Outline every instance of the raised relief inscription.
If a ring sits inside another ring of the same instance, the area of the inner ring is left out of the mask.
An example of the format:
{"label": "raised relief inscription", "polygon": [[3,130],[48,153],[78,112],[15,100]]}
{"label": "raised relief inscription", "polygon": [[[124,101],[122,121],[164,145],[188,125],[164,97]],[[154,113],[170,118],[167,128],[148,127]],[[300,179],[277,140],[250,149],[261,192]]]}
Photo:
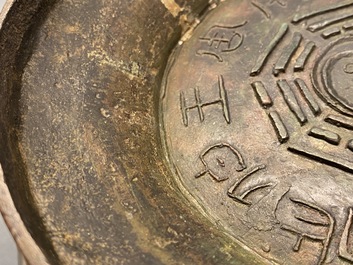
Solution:
{"label": "raised relief inscription", "polygon": [[219,94],[219,97],[215,99],[207,101],[202,99],[199,87],[194,88],[194,98],[192,103],[190,105],[187,101],[184,92],[180,92],[180,107],[181,109],[183,122],[186,127],[189,125],[189,113],[193,110],[197,112],[201,123],[205,118],[204,109],[215,105],[220,108],[224,118],[227,123],[230,123],[230,114],[228,102],[226,89],[225,88],[223,76],[219,76],[217,85]]}
{"label": "raised relief inscription", "polygon": [[234,172],[239,172],[245,170],[246,166],[244,159],[239,151],[234,147],[227,143],[221,143],[212,146],[208,148],[200,155],[200,159],[205,168],[194,177],[198,178],[207,174],[208,174],[212,177],[217,181],[223,181],[229,179],[230,175],[234,174]]}
{"label": "raised relief inscription", "polygon": [[[332,127],[338,123],[333,122],[329,125],[322,116],[322,112],[330,112],[329,108],[335,109],[338,119],[343,119],[344,115],[350,120],[353,115],[351,98],[353,98],[351,82],[352,66],[351,54],[352,50],[352,38],[346,29],[353,18],[349,10],[344,10],[353,7],[351,2],[343,4],[334,5],[304,13],[295,14],[291,22],[282,24],[269,42],[266,48],[262,51],[250,73],[251,76],[258,77],[256,82],[250,85],[254,88],[254,84],[263,83],[263,87],[273,86],[274,81],[280,91],[266,91],[267,94],[274,93],[274,97],[281,93],[284,102],[300,126],[293,130],[288,128],[288,114],[284,114],[275,109],[275,105],[270,109],[265,109],[280,143],[288,143],[288,150],[315,160],[339,167],[344,170],[353,171],[350,154],[346,157],[342,156],[350,146],[351,140],[340,135],[348,133],[338,126]],[[263,78],[268,75],[266,68],[273,64],[272,73],[275,78],[271,85],[266,84]],[[302,24],[307,25],[305,29],[313,34],[305,36],[305,45],[302,33],[297,31]],[[319,36],[331,40],[323,43],[319,49],[316,43]],[[255,89],[255,95],[263,107],[258,89]],[[307,106],[316,118],[312,118],[305,112]],[[338,25],[344,30],[339,29],[339,34],[333,34]],[[322,148],[323,141],[332,147]],[[312,60],[310,69],[306,71],[306,67]],[[321,104],[328,110],[321,110]],[[296,78],[293,78],[293,73],[298,73]],[[296,134],[295,138],[291,138],[291,134]],[[292,65],[294,69],[287,69]]]}
{"label": "raised relief inscription", "polygon": [[176,48],[175,57],[171,59],[165,78],[161,100],[162,120],[162,132],[166,153],[176,181],[191,203],[195,203],[212,222],[223,229],[245,248],[264,259],[264,263],[283,264],[353,264],[353,14],[353,1],[307,0],[290,1],[280,0],[224,0],[205,17],[195,29],[190,39]]}
{"label": "raised relief inscription", "polygon": [[243,34],[238,31],[239,28],[247,24],[247,21],[241,23],[234,26],[221,26],[217,25],[210,28],[205,36],[199,38],[201,45],[200,49],[196,53],[201,56],[206,56],[204,55],[210,56],[214,58],[219,62],[223,62],[224,58],[227,54],[236,50],[242,45],[244,37]]}
{"label": "raised relief inscription", "polygon": [[323,209],[315,205],[301,200],[296,198],[290,198],[289,200],[291,205],[288,207],[292,207],[294,212],[295,226],[293,223],[287,224],[285,223],[281,224],[281,229],[288,232],[293,234],[297,237],[294,245],[293,246],[293,251],[298,252],[301,250],[304,240],[319,242],[322,246],[318,262],[318,264],[323,264],[326,260],[328,248],[332,237],[334,228],[335,222],[333,218],[330,213]]}

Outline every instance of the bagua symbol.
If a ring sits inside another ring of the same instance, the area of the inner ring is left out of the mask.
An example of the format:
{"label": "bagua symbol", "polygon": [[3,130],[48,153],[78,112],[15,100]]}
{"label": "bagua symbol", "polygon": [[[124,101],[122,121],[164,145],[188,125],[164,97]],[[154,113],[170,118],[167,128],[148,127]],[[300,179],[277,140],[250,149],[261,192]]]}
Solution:
{"label": "bagua symbol", "polygon": [[242,156],[240,152],[234,147],[227,143],[221,143],[212,146],[208,148],[200,155],[200,159],[204,166],[204,169],[195,176],[195,178],[199,178],[207,174],[209,174],[215,181],[220,182],[229,179],[229,177],[232,172],[240,172],[246,169],[246,165]]}
{"label": "bagua symbol", "polygon": [[223,62],[223,54],[231,52],[237,50],[241,46],[243,42],[244,36],[236,31],[236,29],[241,27],[248,23],[246,21],[238,25],[230,27],[224,26],[214,26],[209,29],[205,36],[198,38],[202,46],[196,53],[196,54],[201,56],[206,55],[212,56],[218,60],[219,62]]}
{"label": "bagua symbol", "polygon": [[[342,3],[330,4],[329,6],[296,14],[290,23],[284,23],[271,33],[272,37],[261,51],[249,75],[253,78],[251,85],[257,99],[267,114],[279,142],[287,145],[288,151],[296,154],[346,171],[353,172],[353,139],[348,133],[353,131],[353,89],[352,85],[353,39],[352,33],[353,27],[353,0]],[[288,108],[282,109],[274,102],[274,98],[281,98]],[[322,37],[322,41],[313,43],[316,37]],[[297,122],[294,129],[290,124],[295,124],[295,119]],[[307,32],[302,35],[304,27]]]}

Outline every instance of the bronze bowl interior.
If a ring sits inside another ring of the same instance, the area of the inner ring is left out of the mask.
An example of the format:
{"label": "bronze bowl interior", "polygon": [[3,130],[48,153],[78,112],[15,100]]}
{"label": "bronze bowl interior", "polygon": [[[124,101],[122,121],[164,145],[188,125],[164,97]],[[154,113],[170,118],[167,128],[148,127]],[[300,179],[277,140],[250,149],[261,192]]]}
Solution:
{"label": "bronze bowl interior", "polygon": [[[46,263],[33,254],[37,244],[49,264],[259,264],[259,258],[236,243],[219,228],[204,217],[185,197],[170,176],[171,172],[167,165],[161,145],[159,130],[159,94],[163,75],[169,55],[181,37],[214,3],[206,0],[178,1],[158,1],[143,0],[129,1],[61,1],[54,0],[44,1],[20,1],[8,1],[0,34],[1,92],[0,111],[1,149],[0,158],[5,180],[14,203],[24,225],[8,216],[9,198],[4,196],[3,213],[13,234],[30,264]],[[34,240],[22,237],[23,228],[27,229]]]}
{"label": "bronze bowl interior", "polygon": [[4,174],[0,174],[0,210],[25,258],[32,264],[317,264],[353,264],[353,258],[353,161],[353,21],[353,1],[317,0],[100,0],[55,0],[39,1],[9,0],[1,16],[0,45],[0,131],[0,161]]}

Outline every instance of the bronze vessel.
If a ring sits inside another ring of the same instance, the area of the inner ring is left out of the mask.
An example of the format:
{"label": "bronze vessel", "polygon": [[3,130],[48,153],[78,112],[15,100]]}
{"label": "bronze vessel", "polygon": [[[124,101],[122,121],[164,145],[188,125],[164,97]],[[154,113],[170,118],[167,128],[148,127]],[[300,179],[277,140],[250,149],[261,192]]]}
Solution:
{"label": "bronze vessel", "polygon": [[28,264],[314,264],[353,264],[353,256],[353,97],[353,1],[315,0],[187,0],[90,0],[84,1],[66,0],[28,1],[8,1],[3,13],[0,34],[0,99],[0,161],[3,171],[0,184],[0,210]]}

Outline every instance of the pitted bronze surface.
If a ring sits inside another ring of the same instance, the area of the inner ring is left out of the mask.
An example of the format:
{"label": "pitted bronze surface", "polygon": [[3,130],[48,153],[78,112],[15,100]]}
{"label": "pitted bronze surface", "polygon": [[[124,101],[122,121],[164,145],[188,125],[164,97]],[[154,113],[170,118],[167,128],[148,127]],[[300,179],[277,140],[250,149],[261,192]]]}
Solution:
{"label": "pitted bronze surface", "polygon": [[353,30],[353,1],[301,1],[271,0],[253,1],[229,0],[221,4],[205,18],[193,33],[191,38],[177,47],[170,61],[161,96],[162,131],[165,142],[165,149],[176,179],[184,193],[215,225],[226,229],[228,234],[267,260],[284,264],[353,264],[353,181]]}
{"label": "pitted bronze surface", "polygon": [[0,173],[0,210],[9,224],[10,230],[32,264],[61,264],[242,264],[353,264],[353,174],[353,59],[353,1],[238,0],[140,0],[34,1],[17,0],[12,3],[0,30],[0,162],[4,171],[4,179]]}
{"label": "pitted bronze surface", "polygon": [[[209,2],[204,0],[176,1],[180,8],[178,12],[172,12],[167,8],[172,1],[143,0],[125,1],[70,1],[37,1],[16,0],[13,4],[3,23],[0,34],[1,63],[0,104],[0,161],[3,167],[5,180],[15,205],[27,229],[45,255],[49,264],[224,264],[258,264],[261,260],[231,240],[199,213],[181,194],[171,178],[171,174],[165,162],[159,139],[158,118],[158,98],[161,81],[167,60],[172,49],[185,31],[200,14],[209,9]],[[46,264],[41,260],[35,259],[30,242],[20,234],[17,223],[9,223],[10,229],[22,248],[28,247],[24,252],[33,265]],[[3,201],[5,196],[0,196],[2,214],[17,212],[12,205]],[[3,181],[0,186],[2,194],[5,190]],[[207,233],[207,244],[203,239]]]}

